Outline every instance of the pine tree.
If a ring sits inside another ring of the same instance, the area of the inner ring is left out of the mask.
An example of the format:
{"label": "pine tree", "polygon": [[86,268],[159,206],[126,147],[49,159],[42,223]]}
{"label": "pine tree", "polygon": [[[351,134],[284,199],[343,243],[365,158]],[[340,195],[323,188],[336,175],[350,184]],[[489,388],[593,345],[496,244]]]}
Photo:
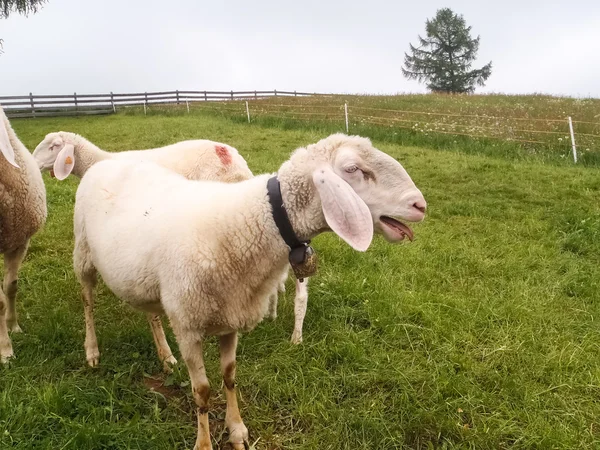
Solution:
{"label": "pine tree", "polygon": [[426,21],[426,38],[418,37],[420,45],[416,47],[409,43],[411,55],[405,53],[404,65],[402,69],[403,75],[408,78],[427,83],[427,88],[433,92],[456,93],[470,93],[474,91],[476,86],[484,86],[491,73],[492,65],[491,61],[480,69],[471,69],[479,48],[480,37],[472,38],[470,34],[471,26],[467,27],[463,15],[458,15],[448,8],[438,10],[435,17]]}

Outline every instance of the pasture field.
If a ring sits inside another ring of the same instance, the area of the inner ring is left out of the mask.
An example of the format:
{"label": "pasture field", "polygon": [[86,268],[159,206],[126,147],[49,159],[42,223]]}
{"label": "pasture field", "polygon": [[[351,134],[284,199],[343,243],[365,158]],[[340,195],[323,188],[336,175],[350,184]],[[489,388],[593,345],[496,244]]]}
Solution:
{"label": "pasture field", "polygon": [[[247,121],[247,111],[255,124],[287,128],[324,127],[335,131],[345,129],[344,103],[348,106],[349,128],[352,133],[371,136],[388,143],[458,151],[465,153],[498,156],[514,160],[531,160],[567,165],[573,164],[571,141],[567,117],[572,117],[578,152],[579,165],[600,166],[600,99],[586,98],[580,99],[538,95],[478,95],[416,94],[387,96],[369,95],[334,95],[303,97],[274,97],[248,101],[249,112],[244,101],[210,102],[198,102],[190,104],[190,113],[205,112],[214,113],[242,122]],[[187,114],[186,104],[176,106],[149,106],[149,114]],[[138,115],[142,108],[134,108],[131,112]]]}
{"label": "pasture field", "polygon": [[[293,286],[290,280],[286,297],[280,300],[278,320],[262,322],[254,331],[242,335],[238,349],[238,381],[241,413],[250,432],[250,442],[259,450],[300,449],[591,449],[600,448],[600,204],[600,174],[596,168],[549,163],[537,158],[508,158],[400,144],[379,134],[373,144],[400,160],[430,204],[425,222],[414,226],[416,241],[390,246],[379,236],[366,253],[356,253],[333,234],[321,235],[313,243],[320,256],[320,272],[309,283],[309,303],[302,346],[289,343],[293,325]],[[118,302],[100,283],[95,316],[101,356],[99,369],[86,368],[83,346],[84,322],[78,284],[70,267],[73,244],[72,213],[77,180],[58,181],[45,175],[50,216],[43,231],[35,236],[20,275],[18,308],[24,333],[12,336],[17,358],[9,368],[0,368],[0,449],[192,449],[196,434],[195,412],[186,371],[182,363],[171,376],[163,376],[145,317]],[[329,129],[268,124],[248,124],[209,114],[127,114],[90,118],[55,118],[11,121],[21,139],[32,150],[48,131],[75,131],[110,151],[159,146],[192,137],[224,141],[238,148],[255,173],[275,171],[293,149],[324,137]],[[210,339],[205,355],[212,392],[210,422],[215,450],[225,448],[224,405],[215,339]],[[170,330],[168,336],[176,356],[180,356]]]}

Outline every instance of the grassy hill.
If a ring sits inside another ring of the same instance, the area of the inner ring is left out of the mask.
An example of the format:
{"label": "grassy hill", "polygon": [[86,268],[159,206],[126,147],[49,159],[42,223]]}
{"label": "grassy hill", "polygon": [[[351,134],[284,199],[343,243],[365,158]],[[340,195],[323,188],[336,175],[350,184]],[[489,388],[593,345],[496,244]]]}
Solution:
{"label": "grassy hill", "polygon": [[[240,338],[237,379],[241,394],[240,409],[256,449],[535,449],[591,449],[600,447],[599,285],[600,275],[600,180],[597,169],[576,166],[561,159],[518,153],[502,154],[478,141],[468,150],[433,140],[437,151],[425,145],[433,138],[413,131],[393,139],[374,126],[374,144],[400,160],[430,204],[427,219],[415,227],[416,241],[394,246],[377,237],[369,252],[357,254],[332,234],[319,236],[313,243],[320,256],[320,271],[310,282],[304,344],[295,347],[289,343],[293,324],[293,287],[280,302],[278,320],[265,322]],[[98,370],[86,368],[83,346],[84,322],[78,284],[70,267],[73,244],[72,217],[76,178],[60,182],[45,175],[50,213],[46,228],[34,238],[21,274],[18,307],[24,334],[12,335],[17,358],[10,368],[0,368],[0,449],[193,448],[196,430],[193,402],[184,367],[168,377],[162,375],[146,317],[121,304],[100,284],[96,310],[96,325],[102,357]],[[266,118],[249,125],[228,112],[195,109],[188,115],[184,108],[162,112],[152,106],[147,118],[132,111],[107,117],[16,120],[12,124],[25,144],[32,150],[48,131],[76,131],[109,151],[158,146],[189,138],[207,138],[226,142],[238,148],[255,173],[276,170],[294,148],[314,142],[339,125]],[[418,97],[438,106],[423,105],[427,110],[468,112],[494,100],[493,113],[556,117],[578,102],[569,99],[545,113],[515,106],[524,100],[553,105],[553,98],[503,98],[473,96],[459,100],[449,97]],[[224,406],[215,340],[210,340],[205,356],[213,394],[210,422],[215,449],[224,448]],[[369,107],[400,106],[403,99],[361,98]],[[580,118],[590,119],[599,101],[582,101]],[[168,336],[177,356],[176,346],[169,331]]]}

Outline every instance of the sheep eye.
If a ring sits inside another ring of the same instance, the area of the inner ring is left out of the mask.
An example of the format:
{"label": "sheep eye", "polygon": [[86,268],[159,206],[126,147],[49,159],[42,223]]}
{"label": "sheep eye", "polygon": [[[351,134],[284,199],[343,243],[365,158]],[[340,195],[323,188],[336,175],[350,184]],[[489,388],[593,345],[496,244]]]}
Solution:
{"label": "sheep eye", "polygon": [[350,166],[345,169],[347,173],[353,173],[357,171],[358,169],[358,167],[354,165],[352,166]]}

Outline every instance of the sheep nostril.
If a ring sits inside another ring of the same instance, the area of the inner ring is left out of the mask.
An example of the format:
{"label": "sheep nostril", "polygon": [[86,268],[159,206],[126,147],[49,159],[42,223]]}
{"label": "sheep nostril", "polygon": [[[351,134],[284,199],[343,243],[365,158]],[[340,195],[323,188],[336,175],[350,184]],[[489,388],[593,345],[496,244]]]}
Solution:
{"label": "sheep nostril", "polygon": [[423,213],[427,212],[426,211],[427,206],[425,201],[423,200],[418,200],[420,201],[416,201],[413,205],[413,207],[417,209]]}

